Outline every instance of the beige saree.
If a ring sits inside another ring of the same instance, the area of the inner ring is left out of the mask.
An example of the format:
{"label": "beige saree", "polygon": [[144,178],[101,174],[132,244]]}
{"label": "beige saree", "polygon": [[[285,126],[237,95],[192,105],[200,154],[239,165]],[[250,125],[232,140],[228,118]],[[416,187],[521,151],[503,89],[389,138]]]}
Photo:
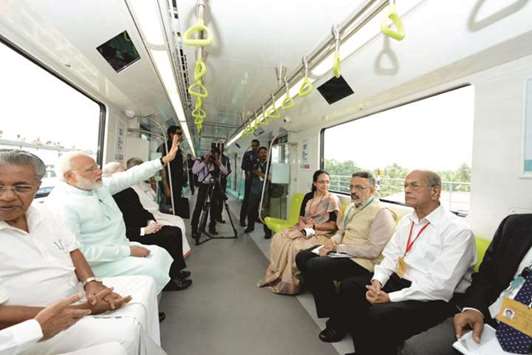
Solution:
{"label": "beige saree", "polygon": [[[309,238],[305,237],[297,225],[275,234],[272,239],[270,249],[270,263],[266,271],[264,279],[259,282],[259,287],[269,287],[274,293],[285,294],[298,294],[300,287],[299,272],[296,267],[295,258],[298,252],[316,245],[321,245],[335,233],[329,232],[317,231],[317,234]],[[313,218],[315,224],[321,224],[329,221],[331,212],[339,212],[339,199],[334,195],[330,193],[320,198],[315,196],[306,202],[304,218]]]}

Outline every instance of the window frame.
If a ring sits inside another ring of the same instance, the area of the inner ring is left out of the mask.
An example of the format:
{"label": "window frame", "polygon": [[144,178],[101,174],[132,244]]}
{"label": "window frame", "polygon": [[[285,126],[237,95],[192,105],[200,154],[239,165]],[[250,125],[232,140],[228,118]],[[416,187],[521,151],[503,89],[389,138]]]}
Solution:
{"label": "window frame", "polygon": [[14,43],[1,34],[0,35],[0,42],[26,59],[33,63],[59,80],[97,104],[100,108],[98,127],[98,137],[96,157],[96,162],[101,166],[103,162],[103,147],[105,135],[107,108],[104,104],[82,89],[76,86],[60,74],[49,67],[44,63],[19,46]]}
{"label": "window frame", "polygon": [[[362,116],[350,119],[325,127],[321,128],[319,137],[320,141],[320,162],[319,167],[323,170],[325,166],[325,142],[326,144],[325,135],[325,131],[329,129],[361,119],[365,118],[387,111],[427,99],[470,86],[474,84],[467,82],[442,90],[432,93],[424,95],[389,106],[383,108],[373,112],[371,112]],[[400,202],[379,198],[382,202],[404,206],[406,206],[406,204]],[[338,195],[349,196],[349,193],[331,190],[330,192]],[[461,212],[451,210],[452,213],[465,218],[468,215]]]}

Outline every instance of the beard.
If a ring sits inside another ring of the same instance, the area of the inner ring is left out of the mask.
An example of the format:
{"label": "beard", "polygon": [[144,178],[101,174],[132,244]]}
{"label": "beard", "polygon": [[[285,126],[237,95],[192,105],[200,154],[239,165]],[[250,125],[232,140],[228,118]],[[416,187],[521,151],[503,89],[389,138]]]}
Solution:
{"label": "beard", "polygon": [[76,187],[85,190],[94,190],[102,186],[102,182],[100,181],[96,181],[94,182],[78,175],[77,178],[77,182]]}

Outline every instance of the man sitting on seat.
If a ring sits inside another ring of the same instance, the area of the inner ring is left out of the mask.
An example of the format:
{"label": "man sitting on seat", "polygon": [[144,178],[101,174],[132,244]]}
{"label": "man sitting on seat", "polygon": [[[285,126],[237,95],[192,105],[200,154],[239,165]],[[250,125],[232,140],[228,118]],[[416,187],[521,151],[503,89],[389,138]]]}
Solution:
{"label": "man sitting on seat", "polygon": [[[0,150],[0,246],[0,284],[8,292],[6,306],[16,306],[15,312],[2,321],[2,326],[10,326],[36,317],[43,307],[69,296],[83,292],[86,298],[76,308],[89,309],[92,315],[108,312],[105,319],[87,315],[71,327],[49,339],[30,346],[23,354],[58,354],[104,343],[118,341],[127,349],[128,354],[164,354],[158,345],[160,340],[155,289],[152,277],[135,276],[107,279],[102,281],[96,278],[80,250],[76,238],[64,225],[54,212],[41,203],[31,204],[46,170],[44,163],[34,155],[23,151]],[[119,293],[132,295],[123,298]],[[113,286],[116,293],[106,285]],[[132,299],[132,304],[124,305]]]}
{"label": "man sitting on seat", "polygon": [[[376,267],[369,286],[366,275],[343,279],[340,288],[338,312],[331,319],[319,338],[324,341],[338,341],[346,331],[351,331],[357,355],[394,355],[399,344],[411,336],[429,328],[445,319],[452,311],[448,302],[455,291],[463,293],[469,284],[470,271],[475,261],[475,245],[472,232],[464,221],[440,206],[441,180],[437,174],[429,171],[413,171],[407,175],[404,185],[406,205],[415,208],[412,213],[402,218],[398,225],[396,232],[384,249],[382,262]],[[329,330],[329,325],[335,328]]]}
{"label": "man sitting on seat", "polygon": [[47,202],[63,214],[67,226],[76,236],[81,245],[81,249],[96,274],[100,277],[126,275],[145,275],[154,277],[159,293],[170,280],[168,273],[173,260],[166,250],[156,246],[143,246],[139,243],[130,243],[126,236],[126,229],[120,210],[114,201],[112,195],[152,176],[175,157],[178,145],[177,135],[168,154],[160,159],[150,161],[124,172],[102,180],[102,173],[93,158],[82,152],[74,152],[63,155],[60,160],[57,167],[57,175],[61,180],[49,195]]}
{"label": "man sitting on seat", "polygon": [[[80,296],[72,296],[49,306],[40,311],[34,318],[0,330],[0,355],[14,355],[19,354],[28,347],[40,340],[45,340],[50,338],[73,325],[79,320],[90,313],[90,309],[73,309],[72,304],[80,300]],[[92,355],[98,353],[108,355],[127,355],[125,348],[117,342],[109,342],[70,352],[61,354],[62,355]],[[0,306],[0,324],[8,323],[13,318],[13,314],[20,309],[16,306]],[[7,296],[0,288],[0,304],[7,301]]]}
{"label": "man sitting on seat", "polygon": [[[186,266],[183,254],[183,237],[180,229],[176,227],[165,226],[157,222],[154,216],[142,207],[138,196],[133,188],[127,188],[113,195],[114,199],[121,211],[126,228],[126,235],[129,240],[134,242],[138,242],[145,245],[156,245],[165,249],[172,256],[173,260],[170,270],[170,276],[174,282],[168,284],[164,290],[169,291],[186,289],[191,285],[192,281],[187,279],[190,275],[189,271],[184,270]],[[105,165],[103,169],[103,177],[109,177],[124,170],[119,162],[112,162]]]}
{"label": "man sitting on seat", "polygon": [[495,316],[498,312],[503,300],[503,292],[511,281],[527,267],[532,265],[532,214],[523,214],[521,215],[510,215],[503,220],[497,230],[486,252],[479,269],[473,276],[471,285],[467,290],[463,299],[458,301],[458,308],[461,312],[436,326],[407,340],[400,354],[407,355],[429,354],[434,355],[453,355],[458,353],[451,345],[468,330],[473,330],[473,338],[478,344],[480,340],[485,322],[496,327]]}
{"label": "man sitting on seat", "polygon": [[[305,286],[313,293],[318,317],[331,317],[335,313],[342,310],[333,310],[338,304],[336,288],[333,281],[340,281],[348,277],[357,276],[365,277],[368,284],[375,265],[379,263],[382,258],[381,253],[394,231],[395,225],[394,214],[380,203],[374,195],[375,191],[375,180],[372,174],[368,172],[357,172],[352,175],[351,184],[351,203],[344,214],[339,214],[337,221],[338,231],[324,246],[319,249],[319,256],[312,251],[315,247],[300,252],[296,257],[296,263],[302,274]],[[349,257],[334,257],[326,255],[335,252],[342,253]],[[334,327],[329,327],[329,331],[334,331]]]}

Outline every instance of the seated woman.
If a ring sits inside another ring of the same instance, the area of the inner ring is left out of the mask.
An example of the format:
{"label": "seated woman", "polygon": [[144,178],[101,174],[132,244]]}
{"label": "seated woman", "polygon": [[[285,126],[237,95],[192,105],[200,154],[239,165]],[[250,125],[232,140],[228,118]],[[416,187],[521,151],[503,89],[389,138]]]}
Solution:
{"label": "seated woman", "polygon": [[[126,229],[126,235],[129,240],[147,245],[157,245],[167,250],[173,259],[170,270],[170,277],[173,279],[167,285],[164,290],[168,291],[181,290],[187,288],[191,285],[192,281],[186,278],[190,276],[190,271],[184,270],[186,266],[183,255],[183,236],[181,230],[176,227],[163,225],[157,222],[154,216],[142,207],[137,193],[130,187],[113,195],[115,201],[122,213]],[[124,170],[119,162],[113,162],[105,165],[103,169],[103,176],[110,176]]]}
{"label": "seated woman", "polygon": [[333,235],[337,228],[336,223],[337,214],[339,210],[339,199],[328,191],[330,179],[327,171],[319,170],[313,174],[312,191],[306,194],[303,200],[298,224],[274,235],[271,243],[270,262],[263,281],[259,282],[259,287],[269,286],[273,293],[286,294],[298,294],[300,283],[298,277],[299,272],[296,267],[295,258],[299,251],[310,248],[315,245],[322,245]]}

